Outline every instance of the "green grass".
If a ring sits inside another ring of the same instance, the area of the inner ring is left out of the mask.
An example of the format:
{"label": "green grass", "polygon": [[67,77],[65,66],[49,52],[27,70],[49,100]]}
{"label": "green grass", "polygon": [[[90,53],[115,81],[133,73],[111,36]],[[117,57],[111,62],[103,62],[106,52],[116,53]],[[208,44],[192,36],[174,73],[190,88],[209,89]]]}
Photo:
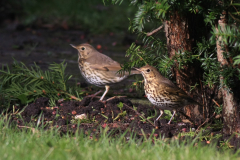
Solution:
{"label": "green grass", "polygon": [[129,7],[129,4],[125,1],[121,6],[117,5],[112,5],[108,2],[106,2],[106,6],[104,6],[103,1],[99,0],[37,0],[25,0],[19,1],[11,0],[9,2],[12,6],[12,12],[17,14],[19,19],[26,25],[39,24],[55,24],[60,25],[65,23],[69,26],[78,28],[87,29],[92,33],[96,33],[114,31],[127,31],[129,23],[128,18],[132,18],[136,9],[133,6]]}
{"label": "green grass", "polygon": [[195,142],[189,142],[188,145],[180,143],[176,140],[171,142],[167,142],[163,140],[155,140],[154,145],[151,140],[144,140],[141,142],[132,138],[127,142],[124,136],[117,138],[109,138],[105,130],[102,131],[101,138],[97,139],[93,138],[92,139],[82,134],[74,135],[66,135],[60,136],[57,130],[53,129],[50,131],[44,131],[39,128],[37,132],[33,133],[31,129],[24,128],[20,130],[14,127],[4,126],[3,116],[0,121],[0,144],[1,148],[0,153],[0,159],[9,160],[13,159],[14,160],[22,159],[26,160],[41,159],[66,159],[70,160],[75,159],[85,159],[89,160],[94,159],[98,160],[101,159],[105,160],[110,159],[119,160],[117,159],[131,160],[135,159],[140,160],[142,159],[147,160],[159,159],[166,160],[193,160],[197,159],[230,160],[238,159],[237,154],[233,154],[228,150],[220,152],[215,146],[202,146],[198,144],[197,147]]}

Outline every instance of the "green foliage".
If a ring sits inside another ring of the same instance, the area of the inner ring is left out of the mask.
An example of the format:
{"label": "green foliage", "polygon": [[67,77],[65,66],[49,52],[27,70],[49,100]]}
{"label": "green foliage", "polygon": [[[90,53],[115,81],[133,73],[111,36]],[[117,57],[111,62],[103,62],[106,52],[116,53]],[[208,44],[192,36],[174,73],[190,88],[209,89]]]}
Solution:
{"label": "green foliage", "polygon": [[[157,67],[162,74],[169,77],[171,76],[171,68],[173,67],[180,70],[185,66],[191,64],[200,66],[203,71],[202,80],[203,83],[211,88],[217,85],[220,87],[220,76],[224,77],[223,85],[230,88],[234,87],[235,79],[240,79],[240,68],[235,66],[240,63],[239,50],[240,52],[240,34],[239,30],[240,14],[240,4],[235,1],[230,1],[230,0],[218,2],[205,0],[201,1],[189,0],[184,1],[178,0],[157,0],[159,1],[151,0],[146,0],[142,1],[134,0],[130,0],[130,4],[138,6],[138,11],[136,11],[135,16],[130,22],[129,29],[139,35],[139,38],[143,44],[138,46],[133,43],[127,51],[126,56],[130,57],[130,62],[123,64],[123,70],[129,70],[133,67],[140,67],[147,64]],[[193,24],[188,25],[193,26],[196,31],[203,34],[195,34],[199,37],[193,37],[196,45],[190,53],[183,50],[178,50],[174,57],[169,58],[168,55],[165,40],[159,32],[149,36],[148,35],[145,28],[150,23],[152,29],[158,28],[153,23],[164,26],[166,21],[170,20],[171,16],[174,16],[176,12],[181,16],[188,18],[189,23],[194,23],[191,19],[196,19],[195,21],[201,20],[204,23],[200,26],[196,26]],[[226,59],[233,57],[234,63],[230,62],[230,66],[221,66],[218,61],[216,49],[216,40],[220,35],[222,38],[220,44],[225,50],[225,46],[228,46],[228,51],[224,55]],[[222,15],[223,11],[227,12],[228,16],[228,24],[222,30],[217,23]],[[121,4],[124,0],[112,0],[112,3],[117,4]],[[214,28],[218,25],[218,29]]]}
{"label": "green foliage", "polygon": [[47,130],[42,126],[36,127],[36,128],[24,126],[20,130],[19,128],[8,124],[8,119],[2,115],[0,118],[0,141],[1,147],[0,154],[2,155],[2,159],[8,160],[37,159],[56,159],[60,160],[89,159],[95,160],[100,159],[104,159],[108,160],[112,159],[121,160],[121,159],[128,160],[136,159],[140,160],[151,159],[162,159],[171,160],[176,159],[181,160],[204,159],[227,160],[231,159],[232,160],[239,159],[239,152],[231,152],[228,141],[223,141],[220,145],[225,149],[220,152],[215,144],[208,144],[202,145],[202,142],[196,138],[182,140],[176,139],[178,140],[169,140],[161,138],[157,139],[152,136],[149,138],[140,139],[132,133],[128,134],[125,133],[120,135],[115,138],[111,137],[108,128],[98,130],[97,137],[93,134],[89,135],[85,135],[81,130],[77,130],[75,134],[61,134],[58,129],[54,128]]}
{"label": "green foliage", "polygon": [[6,102],[3,103],[8,103],[20,100],[21,104],[25,104],[29,103],[33,101],[39,97],[47,97],[54,100],[57,100],[61,98],[68,98],[79,99],[79,94],[72,92],[70,87],[67,86],[67,81],[72,77],[65,74],[65,70],[67,65],[65,62],[58,64],[56,63],[50,64],[49,69],[46,71],[41,70],[40,67],[35,64],[31,68],[27,67],[24,63],[20,62],[20,63],[15,60],[11,69],[7,66],[6,72],[3,67],[0,71],[0,94]]}
{"label": "green foliage", "polygon": [[214,26],[212,29],[213,30],[212,34],[214,35],[211,37],[215,39],[217,36],[221,36],[222,38],[222,42],[221,40],[222,45],[227,45],[237,51],[240,51],[240,47],[239,43],[240,35],[239,28],[238,28],[235,26],[230,26],[226,25],[222,30],[219,25],[217,30]]}
{"label": "green foliage", "polygon": [[236,65],[240,64],[240,55],[237,56],[233,58],[234,60],[234,65]]}
{"label": "green foliage", "polygon": [[[139,8],[135,15],[135,17],[133,20],[133,29],[138,31],[141,32],[144,28],[145,23],[153,20],[154,19],[161,19],[165,17],[168,10],[170,6],[168,3],[168,0],[162,0],[158,2],[154,1],[155,0],[152,0],[148,1],[143,1],[143,3],[138,3],[138,8]],[[137,4],[138,1],[132,1],[132,4]],[[153,13],[155,14],[152,14]]]}
{"label": "green foliage", "polygon": [[118,106],[121,111],[122,113],[123,103],[122,102],[118,102],[120,103],[117,105],[117,108]]}
{"label": "green foliage", "polygon": [[166,75],[170,73],[170,68],[172,67],[173,63],[173,61],[168,59],[170,61],[164,61],[167,63],[158,63],[159,61],[164,60],[165,60],[167,53],[166,47],[164,43],[164,42],[161,41],[161,39],[155,36],[147,36],[147,33],[143,32],[140,32],[138,36],[139,39],[142,39],[143,43],[143,47],[134,43],[130,46],[126,53],[126,57],[129,57],[129,62],[124,63],[122,70],[126,70],[130,71],[132,67],[139,67],[143,66],[147,64],[160,68],[165,68],[164,73],[162,73]]}

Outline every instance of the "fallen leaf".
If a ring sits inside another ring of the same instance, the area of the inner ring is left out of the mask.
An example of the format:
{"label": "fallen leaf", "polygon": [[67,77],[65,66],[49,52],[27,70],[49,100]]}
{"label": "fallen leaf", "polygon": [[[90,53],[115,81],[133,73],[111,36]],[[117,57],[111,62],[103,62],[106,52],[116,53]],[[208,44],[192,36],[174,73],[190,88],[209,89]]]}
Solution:
{"label": "fallen leaf", "polygon": [[101,125],[103,128],[107,127],[107,124],[105,123]]}
{"label": "fallen leaf", "polygon": [[72,112],[73,115],[77,114],[77,113],[74,109]]}

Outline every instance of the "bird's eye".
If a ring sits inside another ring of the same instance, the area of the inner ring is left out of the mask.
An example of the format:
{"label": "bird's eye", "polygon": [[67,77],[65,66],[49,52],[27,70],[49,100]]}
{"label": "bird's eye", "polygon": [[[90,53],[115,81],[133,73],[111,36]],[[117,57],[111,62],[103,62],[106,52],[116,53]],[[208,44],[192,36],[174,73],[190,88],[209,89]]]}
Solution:
{"label": "bird's eye", "polygon": [[83,47],[80,49],[85,50],[85,48]]}
{"label": "bird's eye", "polygon": [[150,72],[150,69],[145,70],[148,72]]}

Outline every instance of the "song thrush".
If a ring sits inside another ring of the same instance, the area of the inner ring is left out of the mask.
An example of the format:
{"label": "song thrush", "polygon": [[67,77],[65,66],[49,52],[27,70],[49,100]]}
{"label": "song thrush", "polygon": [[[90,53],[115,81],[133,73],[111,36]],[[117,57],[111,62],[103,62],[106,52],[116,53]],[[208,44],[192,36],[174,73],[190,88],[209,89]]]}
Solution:
{"label": "song thrush", "polygon": [[136,70],[132,70],[129,75],[129,72],[125,72],[121,74],[117,73],[121,68],[120,64],[109,57],[97,51],[94,47],[89,44],[84,43],[79,45],[75,46],[71,44],[72,47],[78,50],[78,62],[80,70],[80,71],[82,75],[88,83],[101,87],[105,86],[106,89],[100,100],[103,100],[110,87],[109,85],[111,85],[121,81],[125,79],[130,75],[137,74],[141,74],[140,72]]}
{"label": "song thrush", "polygon": [[145,66],[140,68],[135,68],[135,69],[140,71],[142,74],[144,78],[144,87],[145,93],[150,102],[154,105],[160,109],[160,114],[156,120],[155,119],[154,124],[163,115],[163,111],[165,110],[169,110],[173,111],[173,115],[168,123],[169,125],[176,112],[176,109],[183,107],[187,105],[194,104],[201,105],[186,94],[183,90],[179,88],[171,82],[171,81],[160,74],[157,69],[152,66],[148,65]]}

